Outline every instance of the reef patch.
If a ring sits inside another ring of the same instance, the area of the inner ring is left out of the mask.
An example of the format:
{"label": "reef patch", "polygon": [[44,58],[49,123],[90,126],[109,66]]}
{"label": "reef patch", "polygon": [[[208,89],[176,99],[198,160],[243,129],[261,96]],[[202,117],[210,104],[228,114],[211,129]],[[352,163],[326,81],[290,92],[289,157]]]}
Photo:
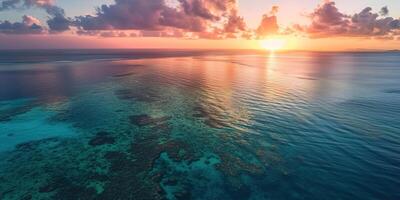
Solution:
{"label": "reef patch", "polygon": [[90,140],[88,144],[92,146],[98,146],[108,144],[113,144],[115,143],[115,139],[113,137],[109,136],[109,133],[105,132],[99,132],[94,138]]}

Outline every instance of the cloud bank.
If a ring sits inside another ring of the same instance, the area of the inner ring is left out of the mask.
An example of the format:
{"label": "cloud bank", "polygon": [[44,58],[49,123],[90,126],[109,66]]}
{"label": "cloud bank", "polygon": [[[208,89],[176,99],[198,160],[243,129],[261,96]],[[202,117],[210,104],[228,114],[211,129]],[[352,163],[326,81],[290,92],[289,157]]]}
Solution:
{"label": "cloud bank", "polygon": [[326,1],[321,4],[308,16],[311,21],[309,25],[295,25],[294,29],[299,32],[314,38],[333,37],[339,36],[362,37],[376,37],[374,38],[394,37],[400,35],[400,20],[385,16],[389,14],[389,10],[386,6],[382,8],[379,13],[374,13],[370,7],[367,7],[358,13],[350,15],[340,12],[333,1]]}
{"label": "cloud bank", "polygon": [[305,25],[298,24],[288,27],[279,27],[277,14],[279,7],[274,5],[269,12],[262,16],[258,28],[250,29],[243,18],[239,13],[237,0],[173,0],[173,2],[164,0],[115,0],[111,5],[100,5],[93,15],[76,16],[71,18],[67,17],[64,9],[55,5],[54,0],[2,0],[0,4],[0,11],[15,9],[28,9],[34,7],[44,10],[48,14],[48,19],[44,24],[34,17],[25,15],[21,22],[0,21],[0,33],[7,34],[51,34],[67,32],[78,35],[83,35],[107,37],[171,37],[197,39],[197,38],[216,39],[235,38],[260,39],[274,35],[303,35],[313,38],[338,37],[371,37],[379,39],[395,39],[400,37],[400,20],[387,16],[391,13],[386,5],[380,10],[374,13],[369,6],[356,14],[347,14],[340,11],[336,6],[335,1],[325,0],[307,15],[309,23]]}
{"label": "cloud bank", "polygon": [[93,34],[93,31],[112,30],[138,30],[145,31],[159,31],[161,36],[165,31],[170,32],[178,32],[177,36],[182,36],[181,32],[175,30],[191,33],[191,36],[217,38],[223,38],[237,34],[246,30],[246,24],[243,18],[238,15],[237,4],[236,0],[177,0],[177,7],[170,7],[164,0],[116,0],[114,4],[110,5],[103,5],[98,8],[96,15],[77,16],[74,24],[83,34],[86,30]]}

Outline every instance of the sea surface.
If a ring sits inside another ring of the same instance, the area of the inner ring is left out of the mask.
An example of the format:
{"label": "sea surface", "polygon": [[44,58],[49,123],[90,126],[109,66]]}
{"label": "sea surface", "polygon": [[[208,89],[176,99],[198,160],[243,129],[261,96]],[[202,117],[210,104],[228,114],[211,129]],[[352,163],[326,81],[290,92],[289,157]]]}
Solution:
{"label": "sea surface", "polygon": [[92,199],[129,200],[161,199],[180,200],[201,199],[214,200],[261,200],[265,199],[348,200],[400,200],[400,52],[341,53],[236,51],[131,50],[27,50],[23,51],[0,51],[0,200]]}

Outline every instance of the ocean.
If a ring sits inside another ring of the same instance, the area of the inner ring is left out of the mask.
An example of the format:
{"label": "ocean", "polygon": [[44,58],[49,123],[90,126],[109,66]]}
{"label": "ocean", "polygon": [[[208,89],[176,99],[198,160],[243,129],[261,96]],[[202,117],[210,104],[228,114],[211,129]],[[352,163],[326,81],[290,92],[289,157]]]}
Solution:
{"label": "ocean", "polygon": [[293,199],[321,200],[354,199],[400,200],[400,52],[346,52],[340,53],[304,52],[150,50],[15,50],[0,52],[0,199],[169,199],[173,200],[206,199],[230,200]]}

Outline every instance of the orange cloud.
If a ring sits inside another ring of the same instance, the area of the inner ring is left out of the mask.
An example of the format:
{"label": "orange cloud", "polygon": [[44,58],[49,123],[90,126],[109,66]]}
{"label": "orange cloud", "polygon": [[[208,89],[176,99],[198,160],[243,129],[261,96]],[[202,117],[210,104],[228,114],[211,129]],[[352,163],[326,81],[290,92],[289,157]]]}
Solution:
{"label": "orange cloud", "polygon": [[278,26],[276,14],[277,14],[279,7],[274,5],[269,13],[270,14],[265,14],[262,19],[261,23],[258,28],[257,27],[256,33],[258,37],[263,37],[274,34],[277,34],[279,30],[279,26]]}

